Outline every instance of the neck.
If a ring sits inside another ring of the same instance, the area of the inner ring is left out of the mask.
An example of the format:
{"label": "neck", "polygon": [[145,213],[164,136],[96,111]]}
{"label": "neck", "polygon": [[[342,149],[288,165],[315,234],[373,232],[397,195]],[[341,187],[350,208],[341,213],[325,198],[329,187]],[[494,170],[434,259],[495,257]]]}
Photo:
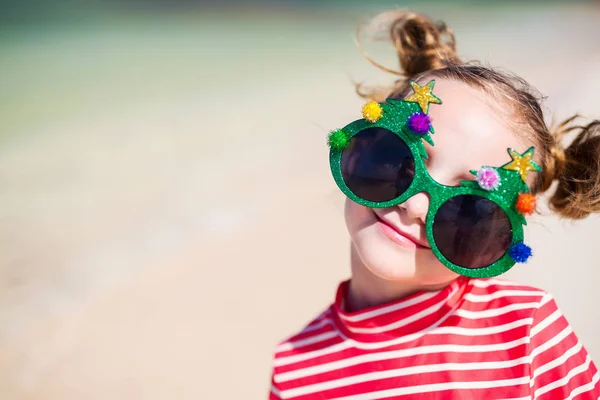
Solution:
{"label": "neck", "polygon": [[440,290],[452,282],[433,285],[421,285],[417,283],[412,283],[400,281],[392,281],[381,278],[373,274],[364,264],[352,243],[351,248],[351,268],[352,276],[349,284],[345,305],[345,312],[353,312],[391,302],[421,291],[431,291]]}

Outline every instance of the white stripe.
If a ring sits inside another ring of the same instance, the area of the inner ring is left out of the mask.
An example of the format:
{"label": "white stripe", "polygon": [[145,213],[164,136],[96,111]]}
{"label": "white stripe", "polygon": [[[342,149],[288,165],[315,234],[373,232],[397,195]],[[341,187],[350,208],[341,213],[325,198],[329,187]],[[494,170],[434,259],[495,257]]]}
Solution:
{"label": "white stripe", "polygon": [[277,347],[277,352],[282,352],[287,351],[301,347],[316,343],[327,340],[334,337],[337,337],[337,331],[333,330],[303,339],[291,342],[287,342]]}
{"label": "white stripe", "polygon": [[536,356],[552,347],[560,342],[570,334],[572,333],[572,329],[570,325],[550,340],[547,341],[543,344],[537,347],[531,352],[530,356],[532,361]]}
{"label": "white stripe", "polygon": [[531,400],[531,396],[524,396],[526,397],[515,398],[511,398],[499,399],[500,400]]}
{"label": "white stripe", "polygon": [[573,355],[578,353],[582,348],[582,344],[578,342],[576,345],[571,348],[561,356],[552,361],[547,363],[542,366],[538,367],[533,373],[530,385],[533,388],[535,379],[540,375],[562,364],[569,358]]}
{"label": "white stripe", "polygon": [[349,340],[345,340],[345,341],[317,350],[296,355],[276,358],[273,363],[274,366],[277,367],[299,362],[329,354],[337,352],[352,347],[353,343]]}
{"label": "white stripe", "polygon": [[327,318],[323,318],[322,320],[317,323],[308,326],[298,333],[302,334],[317,330],[331,322],[331,319]]}
{"label": "white stripe", "polygon": [[552,314],[548,316],[542,321],[536,325],[532,327],[530,333],[530,337],[533,337],[557,320],[562,316],[561,312],[557,308]]}
{"label": "white stripe", "polygon": [[345,340],[343,342],[314,351],[286,357],[275,358],[274,362],[274,366],[281,366],[303,361],[344,350],[345,349],[353,347],[365,350],[369,350],[382,348],[393,345],[409,342],[417,339],[423,336],[443,323],[448,317],[452,315],[453,311],[451,311],[431,326],[412,334],[389,340],[373,343],[362,343],[349,338],[341,332],[335,324],[332,325],[337,329],[337,333]]}
{"label": "white stripe", "polygon": [[514,386],[528,383],[529,377],[520,378],[504,380],[488,381],[451,382],[425,385],[399,388],[367,393],[356,395],[337,398],[333,400],[365,400],[380,399],[388,397],[420,393],[427,393],[446,390],[475,389],[484,389],[498,387]]}
{"label": "white stripe", "polygon": [[284,350],[280,350],[281,348],[285,349],[288,347],[288,343],[291,343],[291,338],[320,329],[328,324],[332,324],[332,320],[325,316],[330,313],[330,309],[328,309],[323,312],[310,324],[303,328],[300,332],[296,334],[279,344],[275,350],[275,354]]}
{"label": "white stripe", "polygon": [[500,316],[509,312],[517,310],[530,309],[536,309],[539,305],[538,301],[531,303],[520,303],[510,304],[506,306],[497,308],[483,310],[481,311],[472,311],[464,310],[460,309],[456,311],[456,315],[464,318],[471,319],[477,319]]}
{"label": "white stripe", "polygon": [[410,375],[446,371],[467,371],[508,368],[523,364],[528,362],[528,357],[523,357],[518,359],[501,362],[484,362],[462,363],[447,363],[417,366],[384,371],[372,372],[329,381],[300,387],[288,390],[282,392],[284,397],[288,398],[315,393],[360,383]]}
{"label": "white stripe", "polygon": [[529,325],[533,322],[533,318],[525,318],[506,324],[500,325],[484,328],[472,328],[450,327],[452,326],[438,328],[428,333],[433,334],[453,334],[467,336],[474,336],[485,335],[504,332],[515,328],[520,326]]}
{"label": "white stripe", "polygon": [[[443,301],[429,308],[409,317],[384,326],[369,328],[358,328],[346,327],[351,331],[355,333],[381,333],[404,326],[427,316],[443,307],[447,300]],[[464,318],[473,319],[478,319],[502,315],[511,311],[532,308],[536,308],[539,303],[518,303],[502,307],[489,310],[475,311],[457,310],[456,315]],[[276,351],[281,352],[311,344],[334,337],[335,335],[328,332],[310,338],[292,342],[286,342],[280,345]],[[431,333],[436,334],[454,333],[472,336],[480,333],[472,331],[476,330],[472,328],[467,333],[463,333],[465,328],[448,327],[448,329],[442,328]],[[490,328],[478,328],[486,331],[494,334],[493,330],[504,327],[504,325],[500,325]],[[319,328],[328,323],[334,324],[331,320],[326,319],[315,325]],[[524,322],[508,328],[507,330],[528,323]],[[304,329],[301,333],[306,333],[308,329]],[[529,321],[528,319],[519,321]],[[534,332],[531,336],[535,335]]]}
{"label": "white stripe", "polygon": [[542,291],[513,290],[512,290],[500,290],[490,294],[480,295],[468,293],[463,297],[467,300],[474,303],[487,302],[491,300],[505,297],[516,296],[544,296],[546,293]]}
{"label": "white stripe", "polygon": [[553,296],[550,294],[548,293],[547,292],[541,300],[540,303],[540,307],[544,305],[550,301],[551,300],[553,300]]}
{"label": "white stripe", "polygon": [[396,359],[418,355],[452,352],[459,353],[480,353],[498,351],[511,349],[523,344],[529,343],[529,338],[525,337],[520,339],[509,342],[489,345],[436,345],[416,347],[406,349],[365,354],[331,362],[309,367],[275,375],[275,381],[279,383],[322,373],[330,371],[337,370],[369,362]]}
{"label": "white stripe", "polygon": [[312,331],[318,329],[318,328],[324,326],[331,318],[331,316],[333,313],[330,306],[320,314],[307,326],[298,333],[303,333]]}
{"label": "white stripe", "polygon": [[272,384],[270,391],[275,395],[280,398],[281,398],[281,395],[278,389],[273,385]]}
{"label": "white stripe", "polygon": [[366,342],[359,342],[349,338],[336,328],[338,333],[344,342],[311,352],[295,355],[277,358],[274,361],[274,366],[281,366],[303,361],[339,351],[352,347],[367,350],[378,349],[408,342],[418,339],[426,334],[457,334],[467,336],[475,336],[482,333],[486,334],[503,332],[502,329],[509,330],[521,325],[525,325],[531,322],[531,318],[523,319],[509,324],[488,328],[471,329],[467,328],[449,327],[438,328],[447,318],[454,314],[452,310],[433,325],[415,333],[390,340],[370,343]]}
{"label": "white stripe", "polygon": [[590,383],[587,384],[579,387],[572,391],[570,395],[566,400],[571,400],[576,396],[587,391],[593,390],[595,386],[600,379],[600,371],[594,375]]}
{"label": "white stripe", "polygon": [[394,322],[387,325],[380,326],[369,328],[356,328],[349,326],[346,327],[352,332],[357,333],[382,333],[405,326],[409,324],[425,317],[434,313],[442,308],[447,303],[449,298],[453,296],[456,292],[458,288],[454,288],[447,298],[443,299],[438,303],[430,307],[412,315],[408,317]]}
{"label": "white stripe", "polygon": [[351,316],[340,314],[340,317],[345,320],[352,322],[357,322],[385,314],[400,310],[425,301],[437,295],[441,291],[435,291],[433,292],[427,292],[414,298],[398,304],[395,304],[370,311]]}
{"label": "white stripe", "polygon": [[515,282],[499,279],[472,279],[471,281],[472,285],[481,288],[486,288],[492,285],[505,286],[526,286]]}
{"label": "white stripe", "polygon": [[526,397],[515,398],[511,398],[499,399],[500,400],[531,400],[531,396],[524,396]]}
{"label": "white stripe", "polygon": [[534,399],[556,388],[563,386],[571,380],[575,376],[582,372],[586,371],[589,367],[591,360],[589,354],[586,358],[584,363],[575,368],[571,369],[567,375],[560,379],[552,382],[536,390],[534,394]]}

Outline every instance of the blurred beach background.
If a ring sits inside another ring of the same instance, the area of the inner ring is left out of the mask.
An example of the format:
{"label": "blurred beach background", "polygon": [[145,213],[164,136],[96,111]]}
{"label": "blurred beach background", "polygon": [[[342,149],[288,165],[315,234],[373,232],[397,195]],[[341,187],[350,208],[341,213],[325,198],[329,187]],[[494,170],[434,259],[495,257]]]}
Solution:
{"label": "blurred beach background", "polygon": [[[348,241],[343,220],[343,199],[329,174],[325,137],[328,131],[360,117],[361,99],[354,94],[353,81],[384,85],[394,80],[367,64],[354,42],[355,25],[383,10],[405,6],[446,21],[456,32],[459,54],[466,59],[479,59],[522,75],[548,96],[546,105],[559,119],[577,112],[589,117],[600,117],[600,3],[587,1],[394,1],[219,1],[0,1],[0,398],[8,400],[185,399],[266,399],[274,346],[323,310],[333,299],[337,283],[348,277]],[[596,362],[600,362],[599,217],[575,223],[560,221],[544,213],[529,224],[527,235],[536,255],[529,264],[518,266],[505,277],[544,288],[554,294],[567,317]],[[366,43],[367,49],[380,63],[396,68],[395,51],[388,45]]]}

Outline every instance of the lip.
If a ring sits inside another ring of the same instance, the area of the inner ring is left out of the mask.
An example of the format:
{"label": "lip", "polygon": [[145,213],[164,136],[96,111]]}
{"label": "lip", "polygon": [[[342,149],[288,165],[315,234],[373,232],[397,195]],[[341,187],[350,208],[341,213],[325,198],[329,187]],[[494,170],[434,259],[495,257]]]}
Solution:
{"label": "lip", "polygon": [[377,220],[378,227],[383,234],[391,240],[405,248],[414,249],[429,249],[430,247],[424,244],[415,237],[401,230],[396,226],[386,221],[378,215],[374,213]]}

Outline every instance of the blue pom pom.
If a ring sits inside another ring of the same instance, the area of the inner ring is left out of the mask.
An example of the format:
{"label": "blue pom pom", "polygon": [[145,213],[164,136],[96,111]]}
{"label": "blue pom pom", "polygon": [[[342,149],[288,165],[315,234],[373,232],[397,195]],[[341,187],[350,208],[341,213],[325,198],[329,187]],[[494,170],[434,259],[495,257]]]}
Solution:
{"label": "blue pom pom", "polygon": [[523,243],[519,242],[511,246],[509,250],[509,254],[514,261],[518,263],[525,263],[532,255],[532,251],[530,247]]}

